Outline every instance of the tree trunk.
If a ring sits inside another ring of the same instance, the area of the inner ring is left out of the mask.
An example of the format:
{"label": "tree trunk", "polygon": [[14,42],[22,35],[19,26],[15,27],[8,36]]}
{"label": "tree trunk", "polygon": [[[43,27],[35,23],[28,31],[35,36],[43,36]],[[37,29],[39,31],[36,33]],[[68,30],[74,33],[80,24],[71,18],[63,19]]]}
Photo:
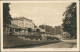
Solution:
{"label": "tree trunk", "polygon": [[8,34],[8,29],[6,25],[4,28],[4,32],[3,33],[4,35],[2,36],[7,36]]}

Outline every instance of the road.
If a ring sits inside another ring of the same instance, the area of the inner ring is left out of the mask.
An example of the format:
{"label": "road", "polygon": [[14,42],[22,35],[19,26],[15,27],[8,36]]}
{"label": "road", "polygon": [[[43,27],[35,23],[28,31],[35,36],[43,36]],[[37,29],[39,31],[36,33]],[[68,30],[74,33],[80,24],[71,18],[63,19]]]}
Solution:
{"label": "road", "polygon": [[50,44],[46,45],[45,45],[34,47],[32,48],[76,48],[77,46],[76,40],[63,40],[63,42],[55,43]]}
{"label": "road", "polygon": [[[43,44],[31,45],[27,46],[27,45],[16,47],[14,47],[15,48],[77,48],[77,41],[75,40],[62,40],[61,42],[51,43],[47,44]],[[12,50],[13,47],[11,48]]]}

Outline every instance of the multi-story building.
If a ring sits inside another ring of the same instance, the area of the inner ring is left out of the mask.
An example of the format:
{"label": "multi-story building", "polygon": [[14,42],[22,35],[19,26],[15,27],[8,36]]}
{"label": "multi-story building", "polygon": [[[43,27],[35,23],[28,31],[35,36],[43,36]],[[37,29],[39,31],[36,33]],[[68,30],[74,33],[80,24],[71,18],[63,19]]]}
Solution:
{"label": "multi-story building", "polygon": [[13,18],[12,22],[10,22],[22,28],[34,28],[34,24],[32,20],[22,17],[16,17],[18,18]]}
{"label": "multi-story building", "polygon": [[[24,17],[15,17],[17,18],[13,18],[13,20],[11,22],[10,29],[11,33],[14,32],[18,34],[18,35],[22,34],[20,35],[24,35],[28,33],[28,29],[34,29],[34,25],[33,21]],[[25,33],[24,34],[24,32],[25,32]]]}

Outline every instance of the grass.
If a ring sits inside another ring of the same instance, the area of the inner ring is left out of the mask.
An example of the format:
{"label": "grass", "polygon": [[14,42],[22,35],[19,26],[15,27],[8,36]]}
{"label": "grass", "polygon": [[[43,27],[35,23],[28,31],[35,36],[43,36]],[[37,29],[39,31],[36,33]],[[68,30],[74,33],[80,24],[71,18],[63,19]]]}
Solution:
{"label": "grass", "polygon": [[59,42],[59,40],[44,40],[38,41],[34,40],[36,41],[29,40],[25,40],[18,38],[14,36],[4,36],[3,39],[3,47],[6,48],[21,47],[26,46],[27,47],[35,45],[46,44]]}

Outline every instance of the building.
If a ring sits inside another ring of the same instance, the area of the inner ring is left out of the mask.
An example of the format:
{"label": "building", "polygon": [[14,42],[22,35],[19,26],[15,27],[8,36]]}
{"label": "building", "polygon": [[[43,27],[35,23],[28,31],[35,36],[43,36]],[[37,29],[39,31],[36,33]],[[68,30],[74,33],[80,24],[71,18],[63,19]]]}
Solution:
{"label": "building", "polygon": [[[16,18],[13,18],[13,20],[11,21],[11,25],[9,26],[10,28],[9,29],[10,31],[9,32],[10,35],[21,35],[22,36],[22,35],[35,35],[37,36],[40,34],[42,36],[41,33],[43,34],[45,33],[45,29],[42,29],[38,27],[33,23],[33,21],[24,17],[16,17]],[[38,34],[38,33],[40,33]],[[36,26],[36,27],[35,26]]]}
{"label": "building", "polygon": [[14,19],[10,22],[22,28],[34,28],[34,24],[33,21],[24,17],[15,17],[17,18],[12,18]]}
{"label": "building", "polygon": [[12,32],[16,33],[13,35],[24,35],[28,34],[28,29],[34,29],[34,25],[33,21],[24,17],[15,17],[17,18],[13,18],[12,22],[11,20],[11,25],[9,26],[10,28],[9,27],[10,33],[14,34]]}

